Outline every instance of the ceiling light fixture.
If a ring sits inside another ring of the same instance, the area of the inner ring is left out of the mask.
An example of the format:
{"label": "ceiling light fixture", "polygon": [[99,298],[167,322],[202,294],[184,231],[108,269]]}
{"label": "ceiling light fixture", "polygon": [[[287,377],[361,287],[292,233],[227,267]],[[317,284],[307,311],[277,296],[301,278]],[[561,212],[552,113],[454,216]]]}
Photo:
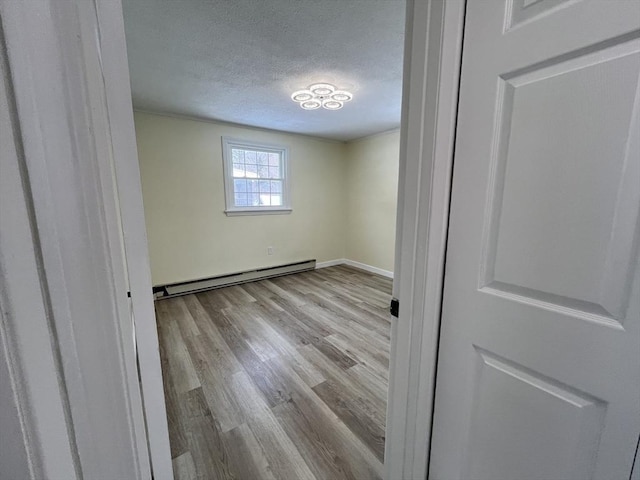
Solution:
{"label": "ceiling light fixture", "polygon": [[309,89],[314,95],[321,96],[325,96],[329,95],[335,91],[335,87],[333,85],[324,83],[317,83],[319,84],[314,84],[309,87]]}
{"label": "ceiling light fixture", "polygon": [[298,102],[305,102],[312,99],[313,98],[313,94],[311,92],[304,90],[300,91],[298,91],[293,93],[291,98],[295,101]]}
{"label": "ceiling light fixture", "polygon": [[310,110],[314,110],[321,107],[321,105],[322,105],[320,101],[315,99],[311,99],[300,103],[300,105],[303,109]]}
{"label": "ceiling light fixture", "polygon": [[300,105],[302,109],[310,110],[314,110],[322,107],[328,110],[338,110],[342,108],[345,102],[352,100],[353,94],[345,90],[338,90],[334,85],[326,83],[318,83],[310,85],[307,89],[296,91],[291,95],[291,99]]}
{"label": "ceiling light fixture", "polygon": [[322,105],[325,109],[332,110],[337,110],[343,107],[343,103],[339,101],[335,100],[333,100],[329,98],[330,99],[327,99],[323,100]]}

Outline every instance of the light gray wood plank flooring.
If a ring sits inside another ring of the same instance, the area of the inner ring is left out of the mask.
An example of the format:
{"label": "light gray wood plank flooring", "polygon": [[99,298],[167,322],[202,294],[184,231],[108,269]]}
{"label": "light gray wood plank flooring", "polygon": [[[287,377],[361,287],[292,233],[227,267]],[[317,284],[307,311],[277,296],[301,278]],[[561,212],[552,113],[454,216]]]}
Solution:
{"label": "light gray wood plank flooring", "polygon": [[336,266],[323,269],[158,301],[156,306],[173,467],[176,479],[296,480],[301,479],[381,479],[385,436],[385,417],[388,385],[390,321],[387,310],[391,292],[391,280],[346,266]]}

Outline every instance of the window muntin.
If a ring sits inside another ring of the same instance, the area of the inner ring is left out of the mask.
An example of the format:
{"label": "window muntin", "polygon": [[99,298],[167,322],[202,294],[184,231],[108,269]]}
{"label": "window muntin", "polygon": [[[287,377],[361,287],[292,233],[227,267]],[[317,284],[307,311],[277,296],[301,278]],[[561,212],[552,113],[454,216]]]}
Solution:
{"label": "window muntin", "polygon": [[287,153],[287,147],[260,144],[223,137],[223,153],[225,170],[226,214],[233,214],[287,213],[291,210],[289,199]]}

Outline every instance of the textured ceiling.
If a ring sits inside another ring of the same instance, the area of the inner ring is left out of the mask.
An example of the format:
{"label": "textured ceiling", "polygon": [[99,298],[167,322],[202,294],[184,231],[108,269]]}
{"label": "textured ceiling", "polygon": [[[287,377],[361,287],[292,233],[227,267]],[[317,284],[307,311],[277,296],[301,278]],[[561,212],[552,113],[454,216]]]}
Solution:
{"label": "textured ceiling", "polygon": [[[124,0],[123,4],[134,107],[147,111],[187,115],[339,140],[349,140],[398,127],[400,122],[405,0]],[[330,82],[354,92],[354,99],[338,111],[319,110],[304,111],[289,98],[291,93],[314,82]]]}

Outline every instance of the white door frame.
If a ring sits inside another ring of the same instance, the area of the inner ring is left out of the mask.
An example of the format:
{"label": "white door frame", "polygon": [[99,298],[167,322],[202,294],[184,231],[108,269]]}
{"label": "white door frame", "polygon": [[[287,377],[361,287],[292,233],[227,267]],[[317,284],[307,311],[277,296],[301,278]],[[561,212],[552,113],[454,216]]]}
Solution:
{"label": "white door frame", "polygon": [[385,479],[427,479],[440,321],[440,315],[447,236],[451,177],[454,149],[459,80],[464,24],[465,0],[409,0],[407,7],[402,129],[401,134],[395,266],[394,296],[400,300],[399,318],[392,322],[389,400],[388,404],[385,459]]}
{"label": "white door frame", "polygon": [[[12,432],[13,455],[9,452],[1,452],[0,474],[22,479],[27,471],[30,478],[76,478],[76,463],[67,426],[69,415],[64,385],[58,374],[60,366],[51,340],[52,330],[48,316],[46,294],[42,288],[42,264],[36,253],[31,202],[26,195],[24,178],[26,171],[20,129],[5,44],[4,32],[0,28],[0,356],[7,369],[0,376],[0,387],[3,391],[3,399],[14,397],[15,412],[19,425],[20,432],[9,430],[13,425],[7,421],[7,404],[1,402],[0,431]],[[24,448],[26,458],[17,457],[18,444]]]}
{"label": "white door frame", "polygon": [[[394,296],[401,299],[400,318],[393,322],[389,402],[387,416],[387,443],[385,455],[385,475],[387,479],[427,478],[431,424],[446,238],[464,19],[465,0],[408,0],[406,28],[403,109],[400,162]],[[98,2],[98,24],[112,44],[102,50],[108,104],[110,94],[119,104],[109,109],[114,145],[122,154],[116,156],[116,173],[121,201],[136,207],[123,212],[122,222],[125,235],[125,251],[142,252],[131,262],[128,257],[132,295],[137,287],[142,294],[151,290],[138,167],[135,139],[130,103],[130,89],[120,3]],[[171,470],[161,372],[159,367],[158,342],[152,304],[143,301],[136,321],[141,374],[149,433],[149,446],[155,475],[170,475]],[[147,391],[156,393],[154,401],[148,401]],[[151,430],[152,425],[161,425],[156,433]]]}
{"label": "white door frame", "polygon": [[[155,479],[173,479],[144,227],[121,6],[119,0],[79,1],[35,0],[27,2],[0,0],[1,33],[7,54],[3,70],[9,104],[7,116],[15,145],[2,142],[3,168],[20,180],[11,196],[9,208],[3,210],[3,234],[0,240],[0,262],[3,354],[8,358],[12,387],[18,406],[32,478],[127,478],[145,480],[151,479],[150,449]],[[140,366],[146,370],[142,379],[149,432],[147,436],[135,347],[132,311],[138,322],[138,338],[145,337],[144,348],[140,348]],[[117,197],[127,202],[128,209],[121,213]],[[131,306],[126,295],[133,291]]]}
{"label": "white door frame", "polygon": [[154,480],[173,480],[173,473],[158,338],[154,306],[148,249],[135,130],[122,8],[120,0],[96,1],[99,35],[100,45],[106,102],[109,118],[118,201],[127,208],[120,208],[122,229],[133,317],[135,321],[135,333],[140,379],[148,439],[149,451]]}

